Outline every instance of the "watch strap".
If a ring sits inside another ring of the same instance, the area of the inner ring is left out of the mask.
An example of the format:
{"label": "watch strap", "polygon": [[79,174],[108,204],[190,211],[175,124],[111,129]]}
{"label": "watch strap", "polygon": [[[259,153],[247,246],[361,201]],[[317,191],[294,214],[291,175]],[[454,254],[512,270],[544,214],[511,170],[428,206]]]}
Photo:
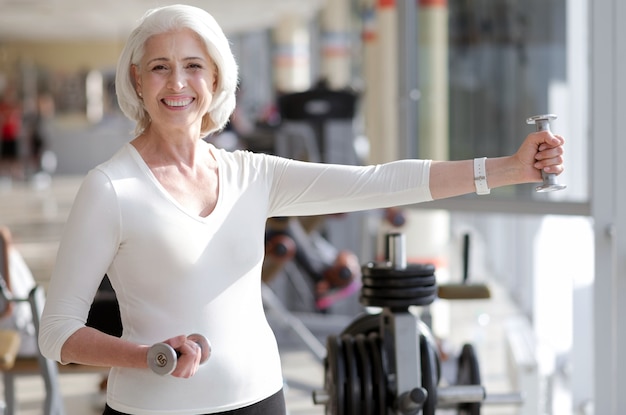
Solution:
{"label": "watch strap", "polygon": [[486,157],[480,158],[474,158],[474,181],[476,190],[476,194],[483,195],[490,194],[490,189],[487,182],[486,171]]}

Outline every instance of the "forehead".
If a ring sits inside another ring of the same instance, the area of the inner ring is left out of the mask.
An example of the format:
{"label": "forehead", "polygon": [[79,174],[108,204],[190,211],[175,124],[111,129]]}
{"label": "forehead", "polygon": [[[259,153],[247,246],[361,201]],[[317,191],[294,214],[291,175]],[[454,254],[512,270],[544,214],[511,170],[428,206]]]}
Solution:
{"label": "forehead", "polygon": [[154,35],[148,38],[144,45],[144,55],[142,60],[157,58],[174,58],[181,57],[181,58],[193,56],[203,58],[210,60],[208,52],[204,42],[196,33],[189,29],[182,29],[174,31],[166,32]]}

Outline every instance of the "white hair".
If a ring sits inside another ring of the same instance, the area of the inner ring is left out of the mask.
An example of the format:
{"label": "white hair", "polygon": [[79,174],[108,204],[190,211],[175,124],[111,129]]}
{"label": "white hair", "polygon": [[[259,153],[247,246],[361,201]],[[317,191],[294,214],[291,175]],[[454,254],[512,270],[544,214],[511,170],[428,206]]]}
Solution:
{"label": "white hair", "polygon": [[211,105],[202,120],[202,134],[206,135],[223,129],[235,107],[235,95],[238,79],[238,68],[228,40],[217,22],[208,12],[196,7],[185,5],[171,5],[147,11],[130,35],[118,61],[115,84],[119,106],[127,117],[137,122],[134,134],[140,135],[150,123],[150,119],[136,90],[134,79],[131,72],[131,65],[138,65],[143,56],[145,43],[151,36],[183,29],[189,29],[196,33],[206,46],[208,54],[216,65],[217,85]]}

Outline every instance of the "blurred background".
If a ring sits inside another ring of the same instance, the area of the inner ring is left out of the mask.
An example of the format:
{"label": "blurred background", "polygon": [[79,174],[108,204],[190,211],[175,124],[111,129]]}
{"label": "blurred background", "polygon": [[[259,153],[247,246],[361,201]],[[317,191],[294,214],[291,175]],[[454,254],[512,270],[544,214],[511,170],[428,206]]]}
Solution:
{"label": "blurred background", "polygon": [[[240,68],[239,104],[226,130],[205,139],[228,149],[242,148],[314,161],[355,164],[378,163],[407,157],[455,159],[512,154],[527,134],[536,128],[525,121],[534,114],[555,113],[552,130],[566,137],[566,172],[558,179],[568,187],[560,192],[538,193],[529,185],[498,189],[480,198],[474,195],[403,208],[298,221],[268,221],[268,239],[289,225],[305,232],[306,251],[296,239],[301,257],[269,252],[265,279],[286,311],[327,319],[351,317],[363,310],[357,295],[358,271],[350,275],[349,282],[334,283],[328,273],[345,264],[346,255],[362,264],[382,256],[381,236],[393,230],[406,234],[409,261],[436,263],[441,282],[468,279],[490,285],[502,301],[521,318],[539,381],[541,413],[625,413],[626,398],[618,393],[626,387],[626,323],[625,241],[625,192],[618,179],[624,173],[619,160],[626,152],[620,138],[625,110],[626,33],[619,22],[626,18],[626,7],[618,0],[305,0],[192,0],[185,2],[208,10],[225,29]],[[0,204],[8,209],[20,194],[41,195],[69,182],[73,187],[88,170],[109,158],[123,144],[131,139],[132,126],[117,106],[114,83],[117,58],[133,25],[147,9],[175,2],[148,0],[0,0],[0,121],[3,133],[0,148],[15,149],[17,156],[0,159]],[[21,218],[18,211],[0,210],[0,223],[12,227],[16,246],[21,249],[36,281],[45,286],[65,211],[60,212],[43,254],[33,229],[51,228],[50,221]],[[499,343],[477,348],[487,360],[493,346],[505,349],[515,340],[494,310],[458,302],[456,306],[476,313],[463,323],[478,330],[501,321]],[[450,302],[438,301],[432,306],[432,331],[442,339],[454,337],[456,324]]]}

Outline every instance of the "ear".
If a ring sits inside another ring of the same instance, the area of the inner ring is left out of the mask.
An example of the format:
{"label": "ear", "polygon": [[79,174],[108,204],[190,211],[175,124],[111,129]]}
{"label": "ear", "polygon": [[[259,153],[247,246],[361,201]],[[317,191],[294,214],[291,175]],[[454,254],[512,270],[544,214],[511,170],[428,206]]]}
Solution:
{"label": "ear", "polygon": [[139,75],[139,69],[137,65],[133,64],[131,66],[131,76],[134,82],[135,88],[138,95],[141,96],[141,87],[142,89],[141,82],[141,78]]}
{"label": "ear", "polygon": [[213,64],[213,76],[212,93],[215,93],[217,90],[218,85],[220,76],[220,74],[217,66],[214,61]]}

